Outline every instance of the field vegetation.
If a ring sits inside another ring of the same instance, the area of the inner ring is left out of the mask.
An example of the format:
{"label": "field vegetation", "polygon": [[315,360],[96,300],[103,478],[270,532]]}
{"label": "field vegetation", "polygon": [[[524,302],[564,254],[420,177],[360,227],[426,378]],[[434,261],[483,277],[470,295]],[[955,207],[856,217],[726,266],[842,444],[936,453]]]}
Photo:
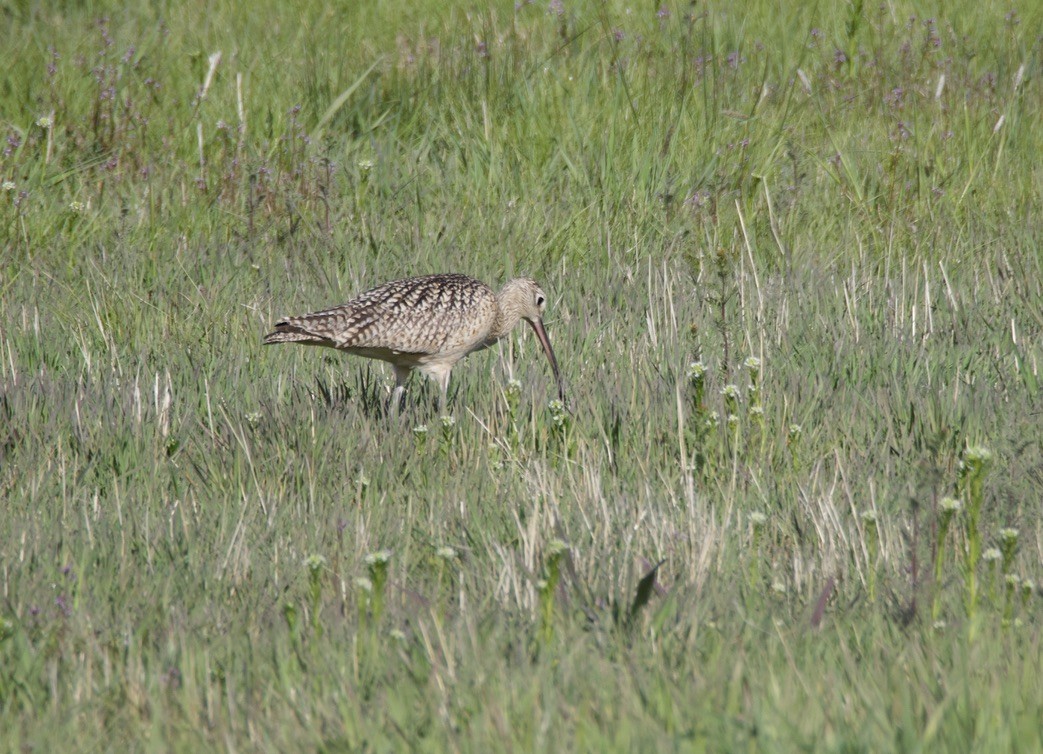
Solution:
{"label": "field vegetation", "polygon": [[[1043,87],[1043,5],[1030,2],[638,2],[632,0],[141,3],[0,1],[0,568],[0,730],[6,751],[1043,751],[1043,637],[1038,586],[1043,574],[1043,263]],[[536,339],[522,330],[455,369],[447,414],[437,411],[437,390],[414,377],[405,411],[389,415],[390,369],[331,351],[259,344],[276,318],[333,305],[388,279],[454,270],[497,284],[523,273],[549,292],[547,323],[569,390],[563,407]]]}

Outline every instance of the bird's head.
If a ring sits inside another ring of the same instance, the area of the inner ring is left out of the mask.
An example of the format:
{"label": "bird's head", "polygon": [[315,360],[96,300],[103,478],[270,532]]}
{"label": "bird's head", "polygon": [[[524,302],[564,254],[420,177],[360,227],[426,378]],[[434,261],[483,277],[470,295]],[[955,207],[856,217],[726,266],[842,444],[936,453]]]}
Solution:
{"label": "bird's head", "polygon": [[499,305],[507,320],[513,323],[519,318],[527,321],[533,328],[548,358],[558,386],[559,397],[564,403],[565,399],[564,385],[553,350],[543,324],[543,315],[546,308],[547,296],[541,287],[531,278],[524,277],[511,280],[505,284],[498,297]]}

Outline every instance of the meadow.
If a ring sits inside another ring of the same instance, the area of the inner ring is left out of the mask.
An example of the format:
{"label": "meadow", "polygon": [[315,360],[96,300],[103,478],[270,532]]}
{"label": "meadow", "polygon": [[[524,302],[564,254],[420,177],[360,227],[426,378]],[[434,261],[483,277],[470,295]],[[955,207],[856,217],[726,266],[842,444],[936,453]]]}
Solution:
{"label": "meadow", "polygon": [[[0,1],[0,498],[0,749],[10,751],[1043,751],[1043,521],[1043,402],[1038,371],[1043,351],[1043,86],[1043,5],[1027,2],[633,2],[629,0],[145,3]],[[497,284],[531,274],[549,294],[546,324],[569,390],[564,408],[538,344],[527,328],[456,367],[444,416],[434,388],[415,376],[402,415],[389,414],[390,369],[329,350],[260,345],[277,318],[330,306],[389,279],[454,270]]]}

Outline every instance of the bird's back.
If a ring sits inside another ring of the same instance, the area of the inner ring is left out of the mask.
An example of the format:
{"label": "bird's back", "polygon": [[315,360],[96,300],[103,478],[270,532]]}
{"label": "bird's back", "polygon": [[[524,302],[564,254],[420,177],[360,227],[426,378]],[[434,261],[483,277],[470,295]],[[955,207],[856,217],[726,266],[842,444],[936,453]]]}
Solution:
{"label": "bird's back", "polygon": [[264,343],[293,342],[327,346],[349,351],[377,354],[381,352],[424,355],[465,353],[481,345],[496,318],[497,306],[494,292],[479,280],[461,274],[440,274],[393,281],[372,289],[341,306],[285,319],[275,324],[275,331],[266,337]]}

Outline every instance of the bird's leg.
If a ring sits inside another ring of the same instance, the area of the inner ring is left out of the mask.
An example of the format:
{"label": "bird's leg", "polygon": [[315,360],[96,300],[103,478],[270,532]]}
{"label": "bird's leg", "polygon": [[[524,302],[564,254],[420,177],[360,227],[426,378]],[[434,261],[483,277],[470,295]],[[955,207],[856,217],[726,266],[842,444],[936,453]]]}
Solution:
{"label": "bird's leg", "polygon": [[448,403],[447,396],[450,374],[450,370],[446,369],[438,378],[440,389],[440,402],[439,406],[440,416],[444,416],[447,415],[448,409],[447,405]]}
{"label": "bird's leg", "polygon": [[393,365],[393,368],[396,380],[396,385],[391,396],[389,406],[393,415],[397,416],[404,404],[405,394],[405,386],[413,370],[409,367]]}

